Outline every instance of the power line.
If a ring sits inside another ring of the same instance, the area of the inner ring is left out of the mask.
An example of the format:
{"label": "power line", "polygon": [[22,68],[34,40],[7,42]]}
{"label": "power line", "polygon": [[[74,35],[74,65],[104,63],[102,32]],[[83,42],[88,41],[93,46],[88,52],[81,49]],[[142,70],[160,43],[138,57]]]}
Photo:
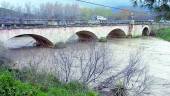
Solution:
{"label": "power line", "polygon": [[77,1],[86,3],[99,6],[110,8],[121,10],[125,10],[125,9],[114,7],[101,4],[99,4],[95,3],[82,0],[75,0]]}
{"label": "power line", "polygon": [[[119,8],[118,7],[114,7],[101,4],[91,2],[82,0],[75,0],[77,1],[90,4],[98,6],[107,7],[108,8],[120,10],[125,11],[131,12],[129,11],[133,12],[137,12],[140,13],[140,12],[132,10]],[[148,13],[143,13],[146,14]]]}

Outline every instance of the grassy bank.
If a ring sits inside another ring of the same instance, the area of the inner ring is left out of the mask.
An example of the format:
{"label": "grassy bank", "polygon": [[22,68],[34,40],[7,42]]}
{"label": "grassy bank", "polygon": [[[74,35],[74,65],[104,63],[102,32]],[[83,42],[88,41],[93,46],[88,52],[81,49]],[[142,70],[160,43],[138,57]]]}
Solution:
{"label": "grassy bank", "polygon": [[156,37],[163,39],[167,41],[170,41],[170,28],[166,28],[162,29],[159,29],[156,33]]}
{"label": "grassy bank", "polygon": [[0,70],[0,95],[3,96],[97,96],[99,95],[95,92],[89,89],[85,86],[80,83],[76,82],[71,82],[66,84],[59,81],[53,77],[51,76],[50,75],[47,81],[46,79],[46,82],[37,83],[35,82],[27,82],[30,80],[25,81],[19,80],[16,75],[16,71],[15,74],[13,72],[6,70]]}

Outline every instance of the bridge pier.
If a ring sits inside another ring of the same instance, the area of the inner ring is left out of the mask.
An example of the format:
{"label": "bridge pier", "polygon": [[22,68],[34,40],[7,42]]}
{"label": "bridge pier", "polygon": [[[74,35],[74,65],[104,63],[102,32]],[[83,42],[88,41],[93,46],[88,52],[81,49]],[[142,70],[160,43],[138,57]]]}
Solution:
{"label": "bridge pier", "polygon": [[133,20],[131,20],[129,24],[129,28],[127,36],[127,38],[132,38],[132,34],[134,27],[134,25],[135,21]]}

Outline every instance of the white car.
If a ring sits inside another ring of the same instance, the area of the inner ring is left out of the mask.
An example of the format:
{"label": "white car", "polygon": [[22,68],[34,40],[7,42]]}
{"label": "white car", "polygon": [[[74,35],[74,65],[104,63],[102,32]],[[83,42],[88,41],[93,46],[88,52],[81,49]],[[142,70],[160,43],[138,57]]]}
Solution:
{"label": "white car", "polygon": [[96,20],[100,20],[105,21],[108,19],[102,16],[96,16]]}

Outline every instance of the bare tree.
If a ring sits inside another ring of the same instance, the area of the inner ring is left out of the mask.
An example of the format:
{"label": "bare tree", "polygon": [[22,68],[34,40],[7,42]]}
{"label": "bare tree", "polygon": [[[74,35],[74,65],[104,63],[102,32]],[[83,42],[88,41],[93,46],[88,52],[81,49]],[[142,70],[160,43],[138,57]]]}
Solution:
{"label": "bare tree", "polygon": [[32,12],[31,5],[30,1],[29,3],[25,3],[25,11],[27,14],[31,14]]}
{"label": "bare tree", "polygon": [[[57,66],[57,71],[58,71],[61,77],[59,78],[63,80],[61,81],[68,82],[71,80],[72,71],[71,73],[73,67],[74,61],[73,63],[74,58],[73,60],[74,56],[74,52],[73,54],[74,51],[69,52],[71,53],[64,51],[59,51],[56,57],[57,63],[55,64],[57,64],[56,68]],[[58,67],[59,65],[59,69]]]}
{"label": "bare tree", "polygon": [[56,55],[56,59],[57,63],[56,67],[57,69],[55,70],[59,70],[59,77],[61,77],[62,81],[68,82],[72,80],[76,80],[81,82],[85,84],[88,84],[94,82],[100,78],[105,72],[108,72],[111,67],[108,58],[110,57],[107,57],[108,55],[106,47],[102,47],[102,48],[98,46],[98,47],[93,46],[88,49],[81,50],[77,49],[71,49],[71,51],[67,52],[64,50],[60,50]]}
{"label": "bare tree", "polygon": [[2,8],[11,9],[11,4],[9,2],[3,1],[2,0],[1,5]]}
{"label": "bare tree", "polygon": [[[23,60],[18,60],[15,65],[15,69],[20,70],[19,72],[21,73],[17,74],[16,73],[16,77],[21,80],[24,81],[28,81],[32,83],[39,83],[44,80],[48,78],[42,76],[47,76],[53,74],[51,73],[50,72],[51,62],[53,63],[53,62],[50,56],[52,55],[48,55],[46,54],[50,54],[48,50],[49,49],[42,49],[40,53],[34,54],[35,52],[35,50],[29,50],[29,53],[25,55],[24,53],[23,56],[24,57],[26,58],[20,58]],[[27,59],[26,57],[27,55]],[[32,55],[33,54],[35,55]]]}
{"label": "bare tree", "polygon": [[63,5],[58,3],[57,1],[54,5],[54,15],[55,19],[63,19],[63,14],[64,8],[63,10]]}
{"label": "bare tree", "polygon": [[106,47],[94,47],[96,46],[92,47],[88,50],[83,53],[82,52],[78,58],[79,63],[80,65],[80,69],[81,77],[78,79],[81,81],[85,84],[88,84],[94,81],[99,78],[107,71],[112,68],[110,65],[109,60],[108,51]]}
{"label": "bare tree", "polygon": [[113,91],[109,94],[112,94],[114,96],[145,96],[149,92],[150,86],[150,77],[147,72],[149,72],[148,71],[145,65],[143,64],[141,55],[138,52],[134,54],[136,55],[130,55],[129,62],[129,63],[122,71],[118,72],[117,73],[117,74],[109,78],[108,78],[103,82],[99,85],[97,89],[102,90],[104,88],[108,88]]}
{"label": "bare tree", "polygon": [[3,43],[1,41],[0,43],[0,68],[9,68],[11,61],[8,57],[6,53],[7,53],[8,49],[6,48],[5,47]]}

